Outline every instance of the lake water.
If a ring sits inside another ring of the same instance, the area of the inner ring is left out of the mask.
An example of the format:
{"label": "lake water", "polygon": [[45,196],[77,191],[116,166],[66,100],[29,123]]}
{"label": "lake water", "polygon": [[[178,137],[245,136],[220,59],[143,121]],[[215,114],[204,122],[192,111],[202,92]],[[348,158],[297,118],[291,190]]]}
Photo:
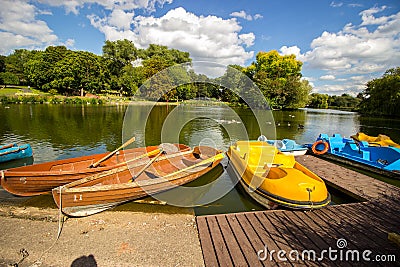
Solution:
{"label": "lake water", "polygon": [[[293,138],[299,143],[313,143],[320,133],[334,134],[339,133],[347,137],[360,131],[370,135],[386,134],[396,142],[400,142],[400,119],[362,117],[356,113],[333,110],[304,109],[293,111],[276,111],[260,113],[243,108],[231,108],[221,105],[212,105],[206,102],[198,106],[190,105],[160,105],[144,104],[103,106],[95,105],[32,105],[28,104],[10,105],[0,105],[0,145],[14,142],[31,144],[34,152],[34,163],[38,163],[60,159],[105,152],[114,150],[130,137],[134,135],[137,141],[132,146],[156,145],[162,142],[180,142],[190,146],[203,145],[211,145],[226,151],[229,145],[240,139],[255,139],[262,133],[271,139]],[[218,200],[194,209],[197,214],[236,212],[248,210],[260,210],[264,208],[253,202],[238,186],[231,190],[233,185],[228,172],[221,166],[209,175],[190,185],[206,184],[219,177],[210,192],[205,192],[206,198],[214,198]],[[27,162],[21,161],[0,164],[0,169],[10,168]],[[334,193],[333,202],[339,203],[349,201],[338,194]],[[375,177],[398,185],[398,182],[379,177]],[[228,192],[224,197],[217,199],[222,193]]]}

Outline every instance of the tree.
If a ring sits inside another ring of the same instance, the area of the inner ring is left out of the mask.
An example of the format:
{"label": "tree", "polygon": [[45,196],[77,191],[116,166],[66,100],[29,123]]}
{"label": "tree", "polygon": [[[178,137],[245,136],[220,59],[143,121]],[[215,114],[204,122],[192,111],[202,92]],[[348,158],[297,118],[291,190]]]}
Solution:
{"label": "tree", "polygon": [[5,86],[6,87],[8,85],[17,85],[19,84],[19,80],[18,76],[13,73],[9,72],[4,72],[0,73],[0,79]]}
{"label": "tree", "polygon": [[388,69],[381,78],[374,79],[370,81],[366,84],[367,88],[363,92],[362,96],[363,98],[360,107],[362,113],[378,115],[389,115],[400,116],[400,108],[399,110],[400,102],[400,67]]}
{"label": "tree", "polygon": [[16,49],[13,54],[12,54],[6,57],[5,62],[5,66],[6,70],[5,71],[12,73],[17,77],[19,81],[18,84],[20,83],[24,84],[27,83],[27,78],[24,71],[25,65],[35,53],[37,51],[29,51],[25,49]]}
{"label": "tree", "polygon": [[6,70],[6,65],[5,61],[6,63],[6,58],[8,57],[1,55],[0,56],[0,73],[5,72]]}
{"label": "tree", "polygon": [[103,51],[103,56],[107,63],[109,71],[113,75],[119,76],[123,70],[124,67],[130,65],[137,59],[138,51],[134,44],[130,41],[126,39],[123,40],[111,41],[106,40],[102,49]]}
{"label": "tree", "polygon": [[329,96],[326,94],[312,93],[310,96],[309,104],[308,106],[313,108],[317,108],[324,109],[328,108],[328,100]]}
{"label": "tree", "polygon": [[256,57],[256,61],[249,66],[242,69],[243,73],[244,73],[253,80],[260,89],[265,97],[269,102],[272,107],[279,108],[293,108],[304,107],[308,100],[308,95],[310,92],[310,86],[307,82],[303,82],[300,80],[302,76],[301,74],[302,62],[297,60],[296,59],[295,55],[284,55],[282,56],[275,50],[267,52],[259,52]]}
{"label": "tree", "polygon": [[89,52],[81,51],[69,51],[62,60],[58,61],[54,68],[54,78],[50,83],[50,87],[59,89],[59,92],[63,92],[77,94],[82,90],[93,93],[99,93],[103,86],[104,80],[104,69],[101,63],[101,57]]}

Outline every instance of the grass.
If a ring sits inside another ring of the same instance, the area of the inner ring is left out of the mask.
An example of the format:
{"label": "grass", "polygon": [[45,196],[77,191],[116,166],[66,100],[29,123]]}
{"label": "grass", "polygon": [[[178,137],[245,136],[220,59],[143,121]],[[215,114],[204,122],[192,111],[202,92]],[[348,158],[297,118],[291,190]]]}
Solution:
{"label": "grass", "polygon": [[16,94],[17,93],[21,93],[22,91],[22,90],[14,88],[3,88],[5,89],[0,89],[0,96],[12,96]]}

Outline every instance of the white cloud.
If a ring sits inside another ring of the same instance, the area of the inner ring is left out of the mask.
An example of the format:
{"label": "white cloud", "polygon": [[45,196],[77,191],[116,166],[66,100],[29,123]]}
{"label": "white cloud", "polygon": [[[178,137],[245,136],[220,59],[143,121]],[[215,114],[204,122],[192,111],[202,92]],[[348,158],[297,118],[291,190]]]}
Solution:
{"label": "white cloud", "polygon": [[336,2],[332,1],[330,4],[331,7],[336,7],[334,8],[339,7],[340,7],[344,4],[341,2]]}
{"label": "white cloud", "polygon": [[130,29],[131,24],[134,16],[134,12],[126,12],[120,9],[114,9],[112,13],[110,15],[108,21],[110,25],[111,26],[115,26],[117,29],[126,30]]}
{"label": "white cloud", "polygon": [[[351,24],[347,24],[339,33],[323,32],[322,35],[312,41],[311,46],[311,50],[302,55],[310,68],[320,68],[324,70],[331,70],[366,73],[383,71],[400,63],[400,46],[399,44],[400,12],[390,16],[383,16],[378,18],[372,17],[365,18],[360,26],[355,26]],[[373,14],[385,8],[373,8],[362,12],[359,14],[371,14],[368,16],[373,16]],[[374,31],[362,26],[367,20],[369,24],[373,23],[377,26]]]}
{"label": "white cloud", "polygon": [[233,12],[230,14],[231,17],[235,17],[242,18],[246,20],[250,21],[254,19],[255,20],[263,18],[264,17],[260,14],[256,14],[253,16],[249,14],[248,14],[243,10],[239,11]]}
{"label": "white cloud", "polygon": [[254,20],[255,20],[263,18],[264,17],[260,14],[256,14],[253,16]]}
{"label": "white cloud", "polygon": [[165,45],[169,47],[189,52],[193,60],[215,62],[226,65],[231,64],[237,64],[244,65],[245,62],[253,57],[253,51],[247,52],[242,45],[248,47],[254,44],[255,37],[253,33],[245,33],[239,34],[242,28],[234,18],[230,19],[225,19],[211,15],[205,16],[198,16],[185,10],[181,7],[169,11],[163,16],[158,18],[153,16],[137,16],[132,20],[133,29],[128,29],[122,30],[110,23],[110,17],[103,18],[93,15],[89,16],[92,25],[104,33],[107,40],[127,39],[133,41],[136,46],[140,48],[145,48],[152,43]]}
{"label": "white cloud", "polygon": [[333,75],[324,75],[319,78],[321,80],[335,80],[336,77]]}
{"label": "white cloud", "polygon": [[[330,32],[326,31],[312,41],[310,46],[311,50],[301,53],[300,49],[296,46],[288,47],[283,45],[280,50],[282,54],[295,54],[298,59],[304,62],[303,71],[312,70],[322,70],[328,74],[319,75],[319,81],[329,81],[331,77],[335,77],[336,86],[324,85],[316,82],[316,86],[315,91],[323,93],[342,93],[348,90],[355,94],[365,89],[365,83],[369,80],[381,76],[384,71],[390,68],[395,67],[400,65],[400,34],[398,29],[400,29],[400,12],[386,16],[377,16],[378,12],[388,9],[384,6],[370,8],[359,13],[362,21],[359,25],[347,24],[338,32]],[[348,78],[349,73],[354,75]]]}
{"label": "white cloud", "polygon": [[244,34],[240,34],[239,37],[240,41],[246,45],[246,47],[250,47],[250,46],[254,45],[255,36],[254,33],[250,32],[251,33]]}
{"label": "white cloud", "polygon": [[360,13],[362,20],[361,26],[368,25],[375,25],[382,24],[386,23],[389,18],[384,16],[378,18],[374,17],[374,14],[378,13],[386,9],[386,6],[381,6],[383,7],[374,7],[370,9],[362,11]]}
{"label": "white cloud", "polygon": [[302,54],[301,56],[300,48],[299,48],[296,46],[286,47],[288,46],[284,46],[280,48],[280,51],[282,55],[289,55],[293,54],[297,57],[296,58],[301,60]]}
{"label": "white cloud", "polygon": [[32,5],[24,1],[3,1],[0,11],[0,41],[0,54],[7,54],[12,53],[15,48],[39,48],[56,42],[58,38],[48,26],[46,22],[37,19],[36,14],[41,12]]}

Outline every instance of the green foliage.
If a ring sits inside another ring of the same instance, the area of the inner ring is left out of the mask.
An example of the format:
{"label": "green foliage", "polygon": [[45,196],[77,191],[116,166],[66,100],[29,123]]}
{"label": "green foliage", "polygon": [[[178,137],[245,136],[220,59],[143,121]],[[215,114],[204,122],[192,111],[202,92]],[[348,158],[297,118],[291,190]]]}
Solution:
{"label": "green foliage", "polygon": [[296,108],[303,107],[307,104],[308,96],[311,91],[311,87],[307,81],[301,81],[301,74],[302,62],[297,60],[296,59],[295,55],[286,55],[282,56],[275,50],[267,52],[259,52],[256,57],[256,61],[246,68],[242,68],[243,73],[253,80],[262,92],[265,97],[273,108]]}
{"label": "green foliage", "polygon": [[18,85],[20,80],[19,79],[17,75],[13,73],[9,72],[3,72],[1,73],[0,74],[0,79],[5,86],[10,85]]}
{"label": "green foliage", "polygon": [[360,111],[365,114],[382,115],[387,115],[400,116],[400,67],[396,67],[398,68],[393,68],[386,71],[381,78],[373,79],[366,84],[367,88],[363,91],[362,96],[362,101],[360,105]]}
{"label": "green foliage", "polygon": [[346,108],[351,109],[356,109],[359,105],[361,101],[361,99],[356,97],[353,97],[347,94],[343,94],[340,96],[335,96],[337,95],[331,96],[329,96],[328,103],[329,107],[335,108],[346,109]]}
{"label": "green foliage", "polygon": [[0,73],[5,72],[6,70],[6,58],[8,57],[1,55],[0,56]]}
{"label": "green foliage", "polygon": [[324,109],[328,108],[328,102],[329,96],[326,94],[312,93],[310,96],[309,104],[308,106],[313,108],[317,108]]}
{"label": "green foliage", "polygon": [[322,94],[316,93],[314,93],[310,95],[308,106],[312,108],[319,108],[323,109],[330,108],[339,109],[352,110],[356,110],[358,107],[360,103],[360,98],[354,97],[347,94],[342,94],[341,96]]}
{"label": "green foliage", "polygon": [[[294,55],[281,56],[277,51],[261,52],[257,54],[256,61],[249,66],[245,67],[233,65],[228,68],[225,74],[217,78],[210,78],[204,75],[196,74],[193,70],[182,68],[170,68],[178,64],[191,63],[190,53],[168,48],[161,45],[151,44],[145,49],[137,49],[132,41],[126,40],[106,41],[103,47],[103,55],[99,56],[85,51],[72,51],[63,46],[49,46],[43,51],[16,50],[13,54],[6,57],[0,57],[0,79],[10,84],[11,79],[13,84],[24,83],[54,95],[58,93],[65,95],[80,95],[82,90],[87,93],[99,94],[103,92],[112,92],[117,93],[121,96],[131,96],[139,92],[141,96],[156,100],[160,99],[164,101],[189,99],[197,97],[204,97],[217,99],[239,105],[247,105],[258,106],[262,102],[252,81],[258,86],[262,93],[269,101],[272,107],[279,108],[298,108],[306,105],[311,88],[308,82],[301,80],[301,74],[302,62],[298,61]],[[46,102],[57,103],[63,102],[78,103],[82,100],[76,100],[50,97]],[[96,101],[90,99],[89,104]],[[244,96],[242,100],[238,95]],[[16,77],[4,73],[10,73]],[[165,69],[169,71],[160,72]]]}

